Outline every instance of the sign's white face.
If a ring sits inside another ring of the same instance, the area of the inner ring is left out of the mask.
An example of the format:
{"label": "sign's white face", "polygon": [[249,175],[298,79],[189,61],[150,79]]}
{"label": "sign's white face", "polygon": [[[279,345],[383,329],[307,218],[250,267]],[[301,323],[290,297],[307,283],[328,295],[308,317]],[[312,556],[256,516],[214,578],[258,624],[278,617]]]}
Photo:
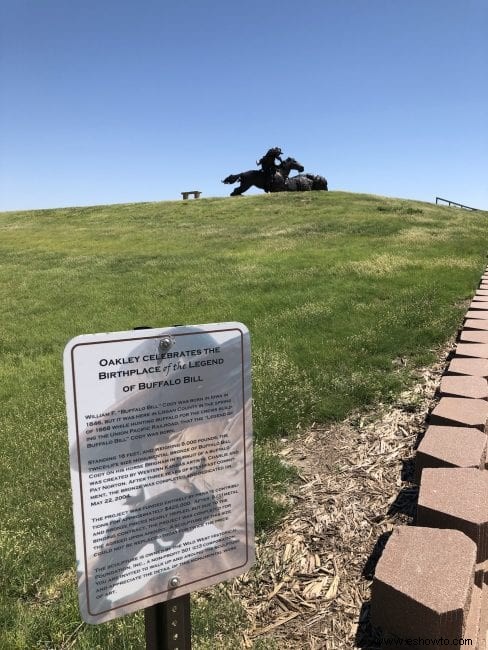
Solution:
{"label": "sign's white face", "polygon": [[102,622],[239,575],[249,570],[254,558],[251,397],[249,331],[241,323],[223,323],[207,325],[143,330],[78,336],[67,344],[64,357],[65,379],[80,607],[85,622]]}

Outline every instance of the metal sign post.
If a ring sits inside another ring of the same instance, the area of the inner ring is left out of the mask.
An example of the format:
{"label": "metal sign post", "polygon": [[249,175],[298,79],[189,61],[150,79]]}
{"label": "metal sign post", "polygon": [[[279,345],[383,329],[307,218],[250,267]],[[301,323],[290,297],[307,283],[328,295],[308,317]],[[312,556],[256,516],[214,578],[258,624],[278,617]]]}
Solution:
{"label": "metal sign post", "polygon": [[[145,619],[145,630],[146,650],[191,650],[191,607],[190,594],[186,594],[180,597],[167,602],[158,603],[144,609]],[[137,326],[135,330],[151,329],[149,326]]]}
{"label": "metal sign post", "polygon": [[146,650],[191,650],[191,629],[190,606],[190,594],[185,595],[167,602],[162,602],[145,609],[145,622]]}

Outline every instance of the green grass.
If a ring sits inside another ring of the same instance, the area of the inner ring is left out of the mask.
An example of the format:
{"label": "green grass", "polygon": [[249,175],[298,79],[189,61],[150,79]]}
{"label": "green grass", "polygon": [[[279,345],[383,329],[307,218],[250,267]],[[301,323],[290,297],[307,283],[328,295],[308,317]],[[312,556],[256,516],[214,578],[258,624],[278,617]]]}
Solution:
{"label": "green grass", "polygon": [[[160,326],[234,320],[245,322],[251,331],[256,452],[256,513],[260,530],[279,519],[283,507],[273,500],[270,488],[291,480],[274,452],[277,439],[314,421],[329,422],[395,397],[410,380],[417,366],[431,362],[440,346],[457,330],[486,262],[487,214],[373,196],[331,192],[108,206],[0,214],[0,300],[3,308],[0,347],[1,450],[0,465],[0,647],[15,650],[39,648],[143,648],[142,616],[138,614],[99,626],[80,625],[74,581],[74,553],[61,354],[67,340],[81,333],[130,329],[138,325]],[[216,622],[207,615],[211,606],[196,599],[194,610],[196,650],[211,648]],[[216,607],[238,621],[243,617],[217,595]],[[399,356],[408,361],[405,367],[394,363]]]}

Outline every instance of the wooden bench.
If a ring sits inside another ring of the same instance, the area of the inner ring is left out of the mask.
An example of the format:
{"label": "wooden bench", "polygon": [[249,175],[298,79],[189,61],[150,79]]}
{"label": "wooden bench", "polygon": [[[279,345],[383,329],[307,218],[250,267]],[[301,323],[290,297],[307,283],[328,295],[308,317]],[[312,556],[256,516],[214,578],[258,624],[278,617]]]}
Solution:
{"label": "wooden bench", "polygon": [[183,200],[187,200],[190,194],[192,194],[196,200],[197,199],[200,197],[201,193],[201,191],[188,191],[184,192],[181,192],[182,196],[183,196]]}

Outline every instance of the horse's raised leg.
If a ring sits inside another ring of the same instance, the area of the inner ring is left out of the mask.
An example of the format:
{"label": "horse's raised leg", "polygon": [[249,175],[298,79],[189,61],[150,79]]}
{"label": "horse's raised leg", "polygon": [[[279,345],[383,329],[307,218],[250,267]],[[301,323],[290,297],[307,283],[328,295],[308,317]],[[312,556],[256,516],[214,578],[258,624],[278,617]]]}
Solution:
{"label": "horse's raised leg", "polygon": [[246,191],[251,187],[251,184],[241,183],[238,187],[234,189],[230,196],[237,196],[242,194]]}

